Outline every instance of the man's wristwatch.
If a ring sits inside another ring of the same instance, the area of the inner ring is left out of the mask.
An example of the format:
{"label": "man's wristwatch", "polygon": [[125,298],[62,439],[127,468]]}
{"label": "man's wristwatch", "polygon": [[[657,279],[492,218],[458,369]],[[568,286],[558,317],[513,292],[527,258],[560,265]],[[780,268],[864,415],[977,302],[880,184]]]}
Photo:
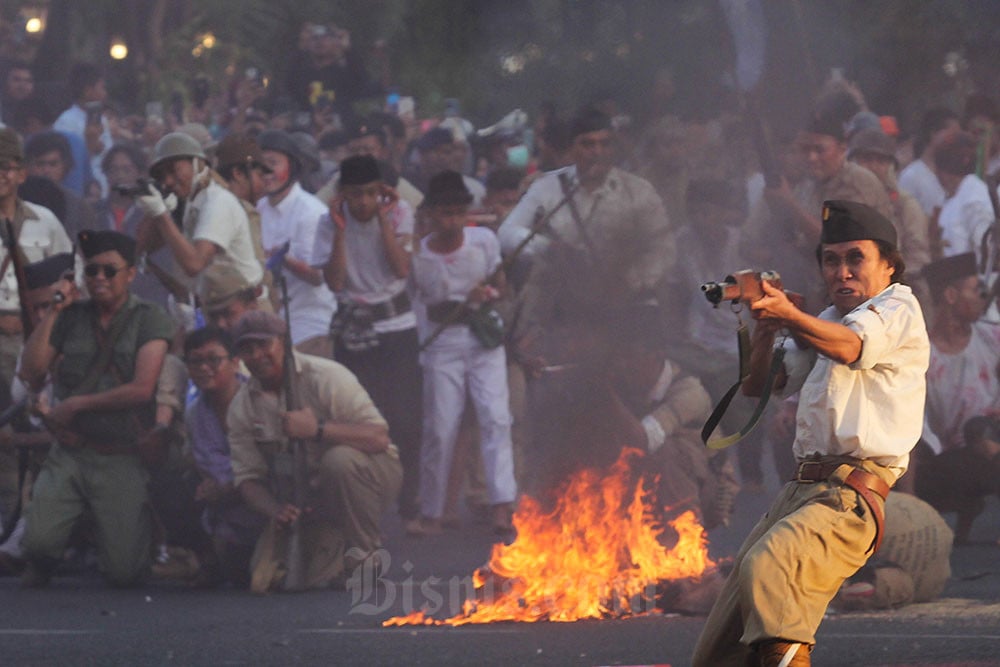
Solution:
{"label": "man's wristwatch", "polygon": [[323,433],[326,422],[326,419],[320,418],[317,422],[317,428],[313,438],[317,442],[321,442],[323,437]]}

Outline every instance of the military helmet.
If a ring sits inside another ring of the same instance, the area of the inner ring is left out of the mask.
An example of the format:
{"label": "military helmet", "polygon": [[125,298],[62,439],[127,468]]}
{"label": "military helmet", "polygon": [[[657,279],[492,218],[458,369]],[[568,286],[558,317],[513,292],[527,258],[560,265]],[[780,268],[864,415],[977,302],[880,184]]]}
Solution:
{"label": "military helmet", "polygon": [[303,162],[300,149],[294,138],[288,133],[282,130],[271,129],[261,132],[257,137],[257,143],[261,151],[274,151],[286,155],[289,159],[297,168],[301,168]]}
{"label": "military helmet", "polygon": [[190,135],[180,132],[173,132],[167,134],[160,139],[154,147],[150,169],[150,173],[154,173],[158,166],[167,161],[176,158],[200,158],[206,161],[206,156],[199,142]]}

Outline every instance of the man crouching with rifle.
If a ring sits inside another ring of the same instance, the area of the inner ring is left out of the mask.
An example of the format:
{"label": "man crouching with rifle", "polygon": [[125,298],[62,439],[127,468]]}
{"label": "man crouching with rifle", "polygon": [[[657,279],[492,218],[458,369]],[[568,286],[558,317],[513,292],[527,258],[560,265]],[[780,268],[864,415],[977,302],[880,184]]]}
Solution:
{"label": "man crouching with rifle", "polygon": [[[831,305],[816,318],[797,309],[782,291],[765,283],[763,297],[750,304],[756,324],[752,341],[750,377],[743,384],[744,393],[759,393],[769,373],[776,377],[775,386],[787,393],[801,389],[793,450],[799,464],[795,475],[748,537],[734,561],[733,570],[707,620],[693,657],[695,667],[750,665],[793,667],[808,666],[816,631],[828,605],[845,579],[854,574],[878,548],[882,536],[885,496],[908,465],[909,453],[921,434],[929,344],[921,310],[909,287],[901,284],[905,267],[897,248],[897,235],[891,222],[870,207],[850,201],[826,201],[823,207],[821,241],[816,253]],[[792,335],[774,343],[780,329]]]}
{"label": "man crouching with rifle", "polygon": [[[251,564],[253,591],[317,589],[343,583],[345,575],[380,547],[379,517],[394,502],[401,486],[402,470],[396,448],[389,441],[387,424],[353,374],[334,361],[286,350],[287,323],[269,313],[254,310],[243,315],[232,330],[237,350],[252,376],[230,403],[227,420],[235,485],[246,503],[272,521],[258,542]],[[305,474],[296,481],[301,488],[295,489],[293,443],[296,439],[303,450]],[[285,398],[289,391],[297,397],[299,409],[288,410]],[[294,548],[294,540],[300,540],[300,549]]]}

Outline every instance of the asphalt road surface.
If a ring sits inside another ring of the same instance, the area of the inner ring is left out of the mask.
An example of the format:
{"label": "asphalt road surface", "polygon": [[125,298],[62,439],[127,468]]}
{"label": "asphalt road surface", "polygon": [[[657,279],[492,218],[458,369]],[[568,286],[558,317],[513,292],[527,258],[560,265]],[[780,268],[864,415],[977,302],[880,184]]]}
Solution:
{"label": "asphalt road surface", "polygon": [[[348,590],[261,596],[231,589],[193,590],[174,584],[153,582],[138,590],[110,590],[95,573],[65,574],[43,590],[21,590],[13,578],[0,578],[0,665],[586,665],[687,665],[704,618],[652,614],[631,619],[564,623],[507,623],[453,627],[380,627],[383,620],[432,602],[441,618],[457,613],[469,585],[469,574],[488,559],[492,535],[469,520],[464,531],[417,539],[404,537],[397,519],[386,520],[388,564],[377,585],[356,586]],[[956,548],[952,559],[953,577],[940,600],[886,612],[830,615],[821,626],[812,664],[899,667],[914,665],[978,667],[1000,664],[1000,507],[994,498],[976,524],[972,536],[979,544]],[[731,555],[775,491],[776,484],[762,495],[741,494],[735,523],[710,535],[713,556]]]}

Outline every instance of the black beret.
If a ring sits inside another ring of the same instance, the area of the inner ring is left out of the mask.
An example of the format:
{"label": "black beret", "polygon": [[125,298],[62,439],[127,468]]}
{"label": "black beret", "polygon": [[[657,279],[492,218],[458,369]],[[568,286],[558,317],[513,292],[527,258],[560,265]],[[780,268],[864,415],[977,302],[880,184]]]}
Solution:
{"label": "black beret", "polygon": [[135,262],[136,241],[131,237],[116,231],[104,230],[97,231],[91,230],[84,230],[78,233],[79,244],[84,258],[88,258],[109,251],[117,251],[123,258],[129,266],[133,266]]}
{"label": "black beret", "polygon": [[959,280],[979,274],[975,252],[969,252],[942,258],[927,265],[920,272],[931,287],[944,287]]}
{"label": "black beret", "polygon": [[581,134],[612,129],[611,119],[608,115],[592,107],[586,107],[578,112],[571,122],[570,131],[571,138],[574,139]]}
{"label": "black beret", "polygon": [[27,289],[36,289],[49,286],[57,282],[68,272],[72,272],[74,268],[74,255],[70,253],[60,253],[33,263],[27,264],[24,268]]}
{"label": "black beret", "polygon": [[864,204],[845,200],[829,200],[823,203],[821,243],[830,244],[862,240],[884,241],[894,248],[898,247],[897,233],[891,221],[874,209]]}
{"label": "black beret", "polygon": [[359,155],[346,158],[340,164],[340,185],[363,185],[382,180],[378,164],[375,158],[370,155]]}
{"label": "black beret", "polygon": [[447,205],[467,205],[473,201],[473,196],[466,187],[461,174],[454,171],[447,170],[437,174],[430,180],[427,193],[423,203],[428,206]]}

